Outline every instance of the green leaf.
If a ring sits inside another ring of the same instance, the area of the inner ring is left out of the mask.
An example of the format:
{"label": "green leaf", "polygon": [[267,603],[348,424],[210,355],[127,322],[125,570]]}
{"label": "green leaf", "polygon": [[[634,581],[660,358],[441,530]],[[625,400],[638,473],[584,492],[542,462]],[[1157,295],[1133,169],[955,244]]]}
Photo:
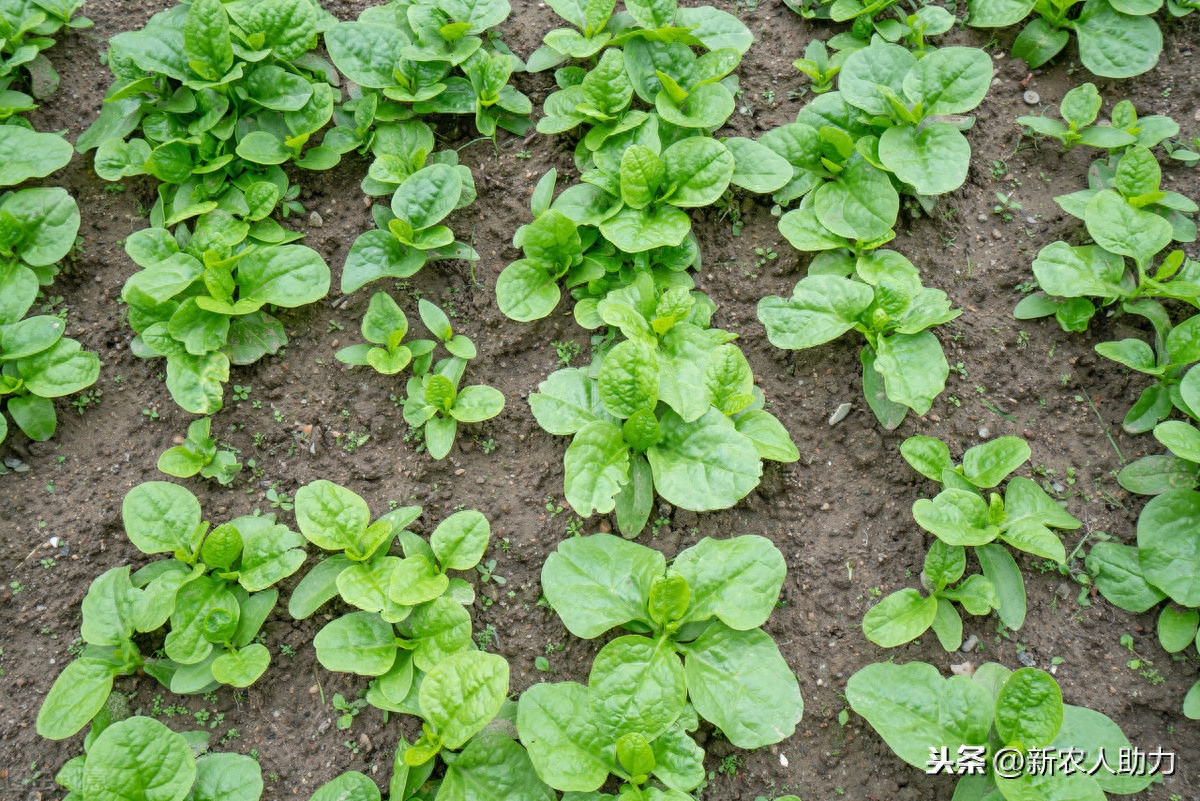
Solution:
{"label": "green leaf", "polygon": [[128,566],[110,569],[93,580],[82,603],[83,622],[79,634],[88,644],[118,647],[131,638],[136,628],[136,616],[143,601],[142,592],[134,588],[130,582]]}
{"label": "green leaf", "polygon": [[715,724],[733,744],[741,748],[752,749],[779,742],[792,735],[803,713],[803,703],[797,681],[770,636],[760,630],[737,631],[715,622],[699,638],[681,647],[685,652],[685,672],[690,699],[700,715]]}
{"label": "green leaf", "polygon": [[739,414],[734,422],[736,430],[751,440],[761,459],[789,463],[799,461],[799,453],[789,434],[780,421],[769,413],[762,410],[750,409]]}
{"label": "green leaf", "polygon": [[589,423],[594,422],[604,413],[599,397],[596,382],[583,371],[571,367],[554,372],[538,385],[538,392],[529,395],[530,408],[539,425],[549,433],[562,436],[574,434]]}
{"label": "green leaf", "polygon": [[644,456],[640,453],[632,455],[630,462],[630,481],[617,493],[615,509],[618,529],[625,538],[633,538],[641,533],[649,519],[653,506],[654,493],[652,472]]}
{"label": "green leaf", "polygon": [[569,631],[576,636],[590,640],[615,627],[634,621],[650,625],[646,607],[652,581],[665,572],[665,558],[658,551],[606,534],[596,534],[591,536],[564,540],[546,560],[541,577],[544,594]]}
{"label": "green leaf", "polygon": [[1150,346],[1140,339],[1128,338],[1119,341],[1098,343],[1094,346],[1095,350],[1103,356],[1140,372],[1151,374],[1158,374],[1163,371],[1157,366],[1154,353]]}
{"label": "green leaf", "polygon": [[1197,628],[1200,623],[1200,611],[1193,609],[1180,609],[1172,605],[1165,605],[1162,610],[1157,621],[1157,632],[1160,644],[1167,653],[1178,653],[1194,642],[1196,638]]}
{"label": "green leaf", "polygon": [[269,667],[270,655],[266,647],[258,643],[252,643],[236,651],[228,651],[217,658],[211,665],[213,677],[220,683],[240,688],[251,686]]}
{"label": "green leaf", "polygon": [[981,103],[991,84],[993,69],[992,60],[983,50],[971,47],[942,47],[919,59],[903,80],[903,91],[910,101],[922,104],[925,115],[963,114],[972,110]]}
{"label": "green leaf", "polygon": [[571,792],[590,792],[599,789],[615,767],[606,749],[610,741],[589,712],[589,693],[588,688],[573,682],[535,684],[520,695],[517,713],[517,727],[530,759],[541,779],[555,789]]}
{"label": "green leaf", "polygon": [[1186,607],[1200,607],[1200,493],[1190,490],[1171,490],[1151,499],[1143,509],[1138,521],[1138,559],[1144,579],[1179,604]]}
{"label": "green leaf", "polygon": [[344,615],[325,625],[313,640],[318,661],[328,670],[370,676],[378,676],[388,672],[394,663],[397,651],[395,634],[391,625],[380,618],[378,614],[360,611]]}
{"label": "green leaf", "polygon": [[883,647],[894,647],[910,641],[924,633],[933,623],[939,608],[936,597],[923,597],[916,589],[906,588],[888,596],[869,610],[863,620],[863,634],[871,641]]}
{"label": "green leaf", "polygon": [[83,797],[97,801],[127,801],[131,798],[144,798],[148,801],[182,801],[191,789],[197,774],[196,761],[187,740],[152,718],[138,716],[110,724],[91,745],[84,768]]}
{"label": "green leaf", "polygon": [[1146,495],[1156,495],[1172,489],[1194,489],[1200,485],[1200,478],[1196,464],[1171,455],[1151,455],[1136,461],[1123,468],[1117,476],[1119,484],[1128,491]]}
{"label": "green leaf", "polygon": [[1031,451],[1027,443],[1019,437],[1005,436],[968,449],[963,456],[963,473],[965,478],[979,488],[986,489],[995,487],[1011,473],[1030,458]]}
{"label": "green leaf", "polygon": [[1005,682],[996,701],[995,714],[995,727],[1001,741],[1007,745],[1027,748],[1042,747],[1050,744],[1058,733],[1063,719],[1063,707],[1061,693],[1057,684],[1048,673],[1034,668],[1022,668],[1011,675]]}
{"label": "green leaf", "polygon": [[430,537],[430,544],[443,569],[469,570],[479,563],[487,547],[490,535],[490,528],[487,520],[479,511],[465,510],[450,515],[436,527]]}
{"label": "green leaf", "polygon": [[292,592],[289,602],[288,611],[289,615],[298,620],[307,618],[325,603],[338,595],[337,579],[342,571],[354,563],[343,554],[335,554],[327,559],[316,563],[305,575]]}
{"label": "green leaf", "polygon": [[341,292],[348,295],[370,282],[384,277],[405,278],[412,276],[424,265],[426,258],[424,251],[401,244],[389,231],[375,230],[365,232],[356,239],[347,255],[341,278]]}
{"label": "green leaf", "polygon": [[403,49],[411,43],[399,28],[364,22],[340,22],[324,33],[324,42],[335,65],[341,73],[364,88],[384,89],[395,85],[394,65],[401,63]]}
{"label": "green leaf", "polygon": [[1099,296],[1105,298],[1121,297],[1126,293],[1120,284],[1125,271],[1124,262],[1120,257],[1101,248],[1092,246],[1072,247],[1063,242],[1054,242],[1042,249],[1033,263],[1033,270],[1040,286],[1049,295],[1063,297]]}
{"label": "green leaf", "polygon": [[199,501],[187,489],[171,483],[152,481],[136,485],[126,496],[122,505],[122,518],[129,540],[145,554],[170,553],[181,550],[189,555],[198,549],[204,531],[201,527],[201,511]]}
{"label": "green leaf", "polygon": [[710,138],[702,137],[689,137],[665,149],[662,154],[662,163],[665,170],[663,185],[667,193],[664,199],[673,205],[681,207],[697,207],[710,205],[723,194],[735,170],[735,158],[724,145]]}
{"label": "green leaf", "polygon": [[899,198],[886,173],[870,165],[860,155],[856,154],[850,158],[837,178],[820,186],[814,194],[817,219],[830,231],[851,240],[869,241],[882,238],[889,234],[896,223],[899,206]]}
{"label": "green leaf", "polygon": [[9,213],[19,222],[24,231],[19,250],[20,259],[26,264],[33,267],[46,267],[61,261],[73,249],[80,222],[80,214],[75,200],[62,187],[23,189],[6,196],[0,204],[0,211]]}
{"label": "green leaf", "polygon": [[[355,549],[367,529],[370,518],[370,511],[365,501],[355,493],[331,482],[322,479],[300,487],[295,494],[295,510],[297,522],[301,532],[309,541],[326,550],[337,551]],[[368,554],[351,554],[365,558]]]}
{"label": "green leaf", "polygon": [[611,243],[627,253],[638,253],[661,247],[676,247],[682,243],[691,229],[691,222],[686,213],[674,206],[663,204],[640,209],[626,206],[600,224],[600,231]]}
{"label": "green leaf", "polygon": [[443,595],[431,602],[417,607],[409,618],[401,624],[402,632],[414,642],[413,657],[414,665],[421,670],[430,671],[444,659],[451,655],[467,649],[471,644],[471,617],[462,605],[448,596]]}
{"label": "green leaf", "polygon": [[263,789],[262,773],[257,761],[248,756],[231,753],[204,753],[196,759],[197,777],[191,791],[191,801],[258,801],[261,797]]}
{"label": "green leaf", "polygon": [[31,395],[10,398],[7,408],[15,424],[33,441],[42,442],[47,440],[54,434],[57,422],[53,402],[47,398]]}
{"label": "green leaf", "polygon": [[444,801],[505,801],[510,798],[525,801],[555,801],[556,794],[541,781],[525,750],[511,739],[497,732],[488,732],[473,739],[448,767],[437,794]]}
{"label": "green leaf", "polygon": [[[899,125],[888,128],[879,139],[879,158],[885,167],[920,195],[938,195],[950,192],[962,185],[966,178],[971,154],[970,146],[963,134],[954,126],[943,123],[934,123],[920,129],[913,125]],[[948,50],[965,48],[947,48],[935,51],[934,55]],[[991,74],[989,58],[987,74]]]}
{"label": "green leaf", "polygon": [[527,258],[510,263],[497,278],[496,289],[497,303],[504,314],[511,319],[524,322],[547,317],[559,303],[560,291],[554,279],[543,266]]}
{"label": "green leaf", "polygon": [[858,319],[870,305],[874,296],[871,287],[863,283],[833,276],[809,276],[798,282],[791,298],[765,297],[758,303],[758,316],[767,330],[768,339],[776,347],[793,350],[809,348],[832,340],[854,327]]}
{"label": "green leaf", "polygon": [[1156,22],[1148,16],[1132,16],[1120,13],[1103,0],[1093,0],[1087,4],[1074,26],[1078,39],[1081,60],[1086,68],[1095,75],[1112,78],[1126,78],[1146,72],[1155,66],[1162,48],[1162,34]]}
{"label": "green leaf", "polygon": [[363,774],[356,771],[348,771],[319,787],[309,801],[380,801],[381,795],[378,787],[372,779]]}
{"label": "green leaf", "polygon": [[629,448],[619,428],[606,421],[598,420],[588,424],[576,432],[564,456],[564,492],[566,500],[581,517],[589,517],[594,509],[603,515],[614,510],[615,496],[628,481]]}
{"label": "green leaf", "polygon": [[193,71],[207,81],[217,81],[229,71],[233,63],[233,51],[230,36],[229,19],[221,0],[195,0],[190,7],[183,27],[184,55]]}
{"label": "green leaf", "polygon": [[237,279],[242,299],[250,299],[288,308],[292,308],[321,300],[328,293],[330,278],[329,268],[319,254],[307,247],[298,245],[285,245],[258,249],[245,255],[238,263]]}
{"label": "green leaf", "polygon": [[84,657],[71,662],[56,679],[38,712],[36,723],[36,730],[39,736],[54,740],[61,740],[73,736],[101,711],[109,697],[117,670],[109,663]]}
{"label": "green leaf", "polygon": [[1200,431],[1188,423],[1180,421],[1166,421],[1157,425],[1154,429],[1154,437],[1178,457],[1193,463],[1200,462]]}
{"label": "green leaf", "polygon": [[732,629],[749,630],[763,625],[775,607],[786,572],[786,568],[782,555],[769,539],[755,535],[744,535],[726,540],[714,540],[707,537],[679,554],[673,564],[673,569],[686,580],[691,590],[691,603],[684,621],[704,621],[715,616]]}
{"label": "green leaf", "polygon": [[762,465],[752,441],[738,432],[731,421],[713,408],[695,421],[688,424],[672,411],[666,411],[661,418],[662,440],[645,452],[653,472],[656,491],[668,502],[693,511],[705,511],[732,507],[758,485],[762,472]]}
{"label": "green leaf", "polygon": [[908,437],[901,445],[900,450],[901,454],[910,465],[920,474],[933,481],[940,482],[945,470],[953,469],[953,463],[948,446],[940,440],[931,437],[921,436]]}
{"label": "green leaf", "polygon": [[921,527],[934,534],[949,545],[982,545],[992,541],[998,533],[994,526],[988,526],[988,506],[978,493],[952,488],[943,491],[933,499],[920,499],[913,506],[913,516]]}
{"label": "green leaf", "polygon": [[781,189],[791,181],[795,171],[787,159],[762,141],[756,141],[741,137],[732,137],[722,142],[734,159],[735,168],[729,182],[734,185],[759,194],[769,194]]}
{"label": "green leaf", "polygon": [[683,712],[687,694],[685,683],[684,668],[669,641],[665,639],[653,640],[642,636],[633,635],[616,638],[604,646],[595,658],[589,678],[589,708],[601,726],[610,728],[617,737],[630,732],[640,733],[652,740],[666,731]]}
{"label": "green leaf", "polygon": [[852,675],[846,684],[846,697],[855,712],[865,718],[899,757],[915,767],[925,769],[932,748],[948,747],[953,754],[962,745],[985,745],[992,720],[992,706],[990,694],[984,686],[964,675],[943,679],[934,666],[917,662],[901,665],[884,662],[869,665]]}
{"label": "green leaf", "polygon": [[1012,57],[1023,59],[1030,69],[1038,68],[1062,51],[1070,38],[1067,30],[1055,27],[1044,18],[1035,18],[1028,23],[1013,42]]}
{"label": "green leaf", "polygon": [[[1091,765],[1099,764],[1102,750],[1106,764],[1120,764],[1119,757],[1122,748],[1131,748],[1127,739],[1117,724],[1100,712],[1082,707],[1064,704],[1062,725],[1051,746],[1060,749],[1074,748],[1085,752],[1084,764]],[[1140,792],[1154,782],[1154,777],[1135,773],[1115,773],[1105,770],[1099,770],[1091,777],[1102,791],[1111,793],[1124,794]]]}
{"label": "green leaf", "polygon": [[1137,613],[1145,612],[1163,600],[1165,594],[1146,580],[1139,562],[1139,553],[1137,548],[1113,542],[1102,542],[1093,546],[1085,561],[1088,572],[1095,577],[1096,586],[1105,598],[1120,608]]}
{"label": "green leaf", "polygon": [[896,334],[878,339],[878,347],[874,367],[883,377],[888,400],[907,406],[922,415],[928,412],[933,402],[945,387],[945,381],[949,373],[949,367],[939,342],[932,332],[925,330],[915,334]]}
{"label": "green leaf", "polygon": [[394,556],[383,556],[366,562],[354,563],[339,572],[336,578],[337,593],[349,604],[364,611],[381,613],[386,622],[397,622],[408,615],[411,605],[437,597],[445,588],[445,580],[433,592],[403,606],[394,605],[403,602],[389,598],[389,589],[404,560]]}
{"label": "green leaf", "polygon": [[474,423],[493,418],[503,410],[505,404],[503,394],[498,390],[489,386],[473,385],[464,388],[458,394],[450,410],[450,415],[456,420],[466,423]]}
{"label": "green leaf", "polygon": [[421,709],[426,721],[441,738],[445,748],[458,749],[477,733],[498,714],[506,698],[509,686],[509,665],[502,656],[476,651],[464,651],[447,657],[431,668],[422,683],[419,694]]}
{"label": "green leaf", "polygon": [[30,178],[45,177],[68,164],[73,153],[71,145],[59,134],[39,133],[19,125],[6,125],[0,128],[0,187],[17,185]]}
{"label": "green leaf", "polygon": [[1136,208],[1114,191],[1106,190],[1096,194],[1088,204],[1085,215],[1088,232],[1099,246],[1112,253],[1129,256],[1144,265],[1159,251],[1172,241],[1172,229],[1168,221],[1151,212]]}
{"label": "green leaf", "polygon": [[619,418],[626,418],[643,409],[654,410],[658,397],[658,377],[654,352],[645,344],[639,341],[628,340],[613,347],[605,357],[600,370],[598,389],[600,397],[608,411]]}
{"label": "green leaf", "polygon": [[414,230],[421,230],[436,224],[446,217],[457,205],[462,191],[462,179],[454,167],[444,164],[433,164],[414,173],[402,184],[393,197],[391,207],[394,214],[411,225]]}

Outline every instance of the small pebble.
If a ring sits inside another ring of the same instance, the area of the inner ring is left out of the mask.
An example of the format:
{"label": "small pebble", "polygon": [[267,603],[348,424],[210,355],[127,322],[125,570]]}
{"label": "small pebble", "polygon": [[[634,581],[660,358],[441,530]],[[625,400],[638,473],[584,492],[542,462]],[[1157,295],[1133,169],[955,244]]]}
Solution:
{"label": "small pebble", "polygon": [[1028,667],[1034,667],[1036,664],[1035,660],[1026,651],[1022,650],[1017,652],[1018,660]]}
{"label": "small pebble", "polygon": [[309,217],[309,225],[312,227],[323,227],[323,218],[317,211],[313,211]]}
{"label": "small pebble", "polygon": [[318,685],[313,684],[308,689],[308,694],[317,694],[319,690]]}
{"label": "small pebble", "polygon": [[950,667],[951,671],[954,675],[973,676],[975,671],[975,667],[973,663],[968,661],[960,664],[952,664]]}
{"label": "small pebble", "polygon": [[1065,486],[1060,483],[1056,481],[1052,482],[1051,486],[1055,492],[1060,493],[1065,492]]}
{"label": "small pebble", "polygon": [[983,213],[981,213],[977,215],[977,220],[980,222],[985,222],[988,220],[988,216]]}
{"label": "small pebble", "polygon": [[1036,91],[1030,90],[1024,91],[1023,98],[1024,102],[1029,105],[1037,105],[1040,100],[1040,96]]}
{"label": "small pebble", "polygon": [[960,649],[961,653],[968,653],[975,649],[979,642],[978,636],[974,634],[971,634],[962,645]]}
{"label": "small pebble", "polygon": [[990,433],[990,429],[986,426],[981,426],[978,430],[978,436],[982,439],[987,439]]}
{"label": "small pebble", "polygon": [[993,238],[997,240],[1002,239],[1003,235],[999,229],[993,228],[991,233]]}

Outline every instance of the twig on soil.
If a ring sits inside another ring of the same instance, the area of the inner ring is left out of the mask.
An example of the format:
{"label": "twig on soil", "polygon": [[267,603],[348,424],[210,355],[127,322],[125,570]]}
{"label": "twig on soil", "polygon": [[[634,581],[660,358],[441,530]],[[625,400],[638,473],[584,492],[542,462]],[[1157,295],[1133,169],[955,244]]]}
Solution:
{"label": "twig on soil", "polygon": [[326,706],[326,701],[321,683],[319,677],[318,669],[315,664],[313,667],[314,674],[314,678],[316,682],[321,699],[322,706]]}
{"label": "twig on soil", "polygon": [[1086,400],[1096,416],[1109,441],[1117,455],[1121,465],[1125,465],[1127,461],[1123,455],[1111,434],[1109,426],[1104,421],[1100,415],[1094,403],[1089,395],[1085,395]]}

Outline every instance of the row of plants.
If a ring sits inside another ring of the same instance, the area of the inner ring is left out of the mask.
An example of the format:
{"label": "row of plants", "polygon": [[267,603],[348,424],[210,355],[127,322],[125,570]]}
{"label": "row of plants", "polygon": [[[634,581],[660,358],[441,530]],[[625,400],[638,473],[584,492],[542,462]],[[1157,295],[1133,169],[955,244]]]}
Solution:
{"label": "row of plants", "polygon": [[[82,653],[60,673],[37,715],[37,733],[52,740],[68,738],[90,724],[84,754],[66,763],[58,782],[83,799],[154,792],[154,798],[229,798],[213,794],[236,779],[238,798],[258,798],[263,784],[250,757],[202,754],[207,740],[173,734],[151,718],[121,716],[112,696],[113,679],[142,669],[176,694],[207,693],[220,686],[248,687],[264,676],[271,659],[259,633],[278,605],[277,584],[303,567],[306,541],[324,552],[293,589],[286,610],[295,619],[305,619],[335,599],[353,611],[332,617],[313,639],[318,661],[328,670],[371,678],[365,699],[380,710],[421,718],[423,735],[413,743],[401,742],[391,783],[392,798],[472,799],[477,784],[507,787],[513,798],[555,798],[551,789],[593,793],[615,774],[634,798],[679,798],[704,781],[703,751],[689,735],[702,717],[720,728],[734,745],[751,750],[789,737],[803,713],[798,684],[770,636],[760,630],[774,608],[786,573],[783,557],[769,540],[756,536],[701,541],[668,563],[658,551],[605,534],[566,540],[546,562],[542,578],[546,599],[574,635],[591,640],[618,626],[630,633],[609,642],[597,654],[587,686],[569,682],[534,685],[515,704],[509,700],[509,666],[505,658],[479,650],[472,638],[473,585],[450,573],[470,572],[489,546],[490,528],[483,514],[464,509],[439,522],[426,539],[409,529],[422,515],[421,507],[397,508],[373,521],[365,499],[323,479],[298,489],[294,500],[298,534],[269,515],[245,516],[211,527],[191,492],[175,484],[151,481],[132,488],[121,506],[126,535],[147,556],[171,554],[137,569],[114,567],[93,581],[82,604]],[[353,772],[340,777],[312,797],[380,797],[373,781]],[[439,755],[447,768],[429,785]]]}
{"label": "row of plants", "polygon": [[60,263],[75,255],[80,218],[77,202],[61,187],[19,188],[27,180],[48,177],[68,164],[73,150],[60,134],[36,132],[21,115],[37,107],[36,101],[54,93],[60,80],[43,52],[56,42],[52,36],[64,27],[87,28],[92,22],[75,14],[83,3],[23,0],[0,9],[0,405],[0,444],[9,436],[9,420],[32,441],[45,441],[54,435],[58,421],[52,400],[86,389],[98,379],[100,361],[96,354],[85,351],[78,341],[65,336],[68,310],[45,301],[38,309],[42,314],[30,314],[60,271]]}

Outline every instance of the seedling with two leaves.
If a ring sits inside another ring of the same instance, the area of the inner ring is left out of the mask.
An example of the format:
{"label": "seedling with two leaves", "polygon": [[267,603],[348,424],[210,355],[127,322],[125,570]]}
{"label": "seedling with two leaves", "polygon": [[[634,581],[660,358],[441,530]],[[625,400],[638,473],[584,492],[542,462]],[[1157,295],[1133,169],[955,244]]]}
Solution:
{"label": "seedling with two leaves", "polygon": [[205,417],[190,424],[183,444],[170,448],[160,455],[157,466],[161,472],[181,478],[191,477],[198,473],[204,478],[215,478],[221,485],[228,486],[243,467],[234,452],[220,449],[215,438],[210,436],[211,418]]}

